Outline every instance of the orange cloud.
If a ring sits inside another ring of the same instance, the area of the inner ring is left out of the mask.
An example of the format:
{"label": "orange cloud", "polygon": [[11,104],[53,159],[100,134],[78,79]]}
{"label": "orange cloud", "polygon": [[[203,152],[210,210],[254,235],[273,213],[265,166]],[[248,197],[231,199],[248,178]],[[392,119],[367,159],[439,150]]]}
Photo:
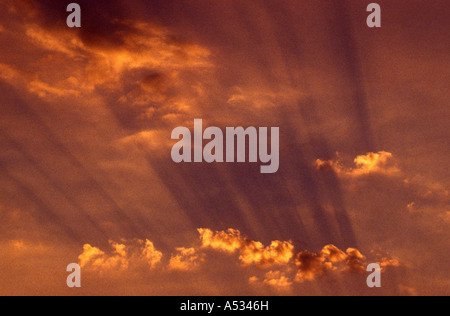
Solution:
{"label": "orange cloud", "polygon": [[347,257],[345,253],[335,246],[331,245],[328,245],[323,248],[321,252],[322,256],[332,263],[336,263],[344,261]]}
{"label": "orange cloud", "polygon": [[197,230],[200,234],[200,238],[202,242],[202,247],[210,247],[214,249],[219,250],[230,252],[233,252],[242,247],[243,239],[240,234],[239,230],[229,229],[226,232],[224,231],[214,233],[211,229],[201,229],[203,228]]}
{"label": "orange cloud", "polygon": [[[105,106],[105,99],[114,96],[115,109],[120,108],[121,113],[129,113],[130,123],[140,125],[150,120],[164,122],[175,120],[174,124],[183,120],[183,115],[193,111],[199,103],[199,99],[207,90],[202,83],[209,81],[204,78],[213,67],[210,56],[211,52],[206,48],[196,44],[176,40],[168,29],[159,25],[126,20],[122,20],[115,25],[123,31],[116,34],[118,45],[102,45],[87,41],[78,33],[74,33],[66,28],[49,28],[33,22],[27,22],[17,30],[23,49],[21,56],[29,56],[39,52],[40,59],[32,62],[24,58],[18,64],[7,60],[0,64],[0,78],[19,88],[48,101],[61,102],[62,99],[76,100],[76,106]],[[139,132],[133,137],[145,142],[148,135]],[[38,14],[38,9],[31,5],[30,10]],[[158,127],[153,124],[151,130]]]}
{"label": "orange cloud", "polygon": [[234,252],[239,250],[240,255],[239,259],[243,265],[256,265],[265,267],[268,266],[289,264],[294,255],[293,253],[294,247],[291,242],[283,241],[273,241],[270,246],[265,247],[262,243],[250,240],[247,238],[242,237],[239,231],[232,229],[226,231],[214,232],[208,229],[199,229],[200,237],[203,247],[209,247],[213,249],[220,250],[227,252]]}
{"label": "orange cloud", "polygon": [[145,245],[143,251],[143,255],[146,260],[152,269],[153,268],[162,260],[163,255],[160,251],[156,250],[156,249],[153,243],[147,239],[145,242]]}
{"label": "orange cloud", "polygon": [[255,276],[253,276],[249,278],[249,284],[255,284],[259,282],[259,278]]}
{"label": "orange cloud", "polygon": [[35,80],[29,83],[29,91],[36,94],[37,95],[42,98],[45,98],[51,96],[59,97],[70,96],[79,96],[81,92],[71,89],[57,88],[38,80]]}
{"label": "orange cloud", "polygon": [[197,252],[196,248],[185,248],[181,247],[176,249],[178,254],[172,256],[169,263],[169,270],[178,270],[187,271],[196,269],[203,260],[203,256]]}
{"label": "orange cloud", "polygon": [[345,261],[348,267],[345,269],[349,271],[349,272],[358,273],[364,273],[366,270],[366,265],[362,263],[364,262],[362,261],[366,259],[364,255],[362,255],[360,251],[354,248],[349,248],[347,251],[347,256],[345,259]]}
{"label": "orange cloud", "polygon": [[[94,78],[101,81],[95,81],[96,84],[119,79],[117,76],[126,71],[142,68],[174,70],[201,67],[210,67],[211,65],[207,60],[210,54],[209,50],[194,44],[182,44],[171,39],[170,34],[165,28],[140,22],[122,21],[123,27],[128,30],[120,46],[106,48],[93,45],[88,45],[71,33],[63,29],[50,31],[35,24],[26,25],[26,35],[33,44],[54,53],[62,54],[67,57],[72,57],[80,55],[89,57],[88,61],[83,70],[94,76],[96,70],[100,72]],[[115,76],[109,77],[102,77],[107,74]]]}
{"label": "orange cloud", "polygon": [[317,276],[321,276],[328,270],[332,270],[333,268],[332,263],[326,261],[326,259],[319,254],[312,253],[308,251],[303,251],[298,254],[296,261],[299,270],[296,277],[296,281],[301,283],[305,281],[309,281],[314,280]]}
{"label": "orange cloud", "polygon": [[450,211],[448,211],[442,214],[441,215],[442,220],[447,224],[450,224]]}
{"label": "orange cloud", "polygon": [[23,241],[19,240],[14,240],[12,241],[11,242],[11,243],[14,249],[18,251],[22,251],[22,250],[26,249],[25,243]]}
{"label": "orange cloud", "polygon": [[398,287],[400,295],[403,296],[418,296],[417,290],[414,288],[410,287],[400,284]]}
{"label": "orange cloud", "polygon": [[300,99],[306,95],[297,89],[295,89],[286,87],[278,88],[271,86],[262,86],[260,81],[257,86],[235,87],[232,92],[227,101],[228,104],[233,107],[242,107],[260,109],[275,108],[280,106],[280,104],[287,104]]}
{"label": "orange cloud", "polygon": [[[247,280],[250,285],[263,286],[268,286],[283,290],[289,289],[295,283],[303,283],[307,281],[313,281],[330,273],[353,273],[362,274],[366,272],[366,258],[358,249],[350,248],[344,252],[334,245],[327,245],[320,251],[316,253],[305,250],[300,252],[295,256],[293,242],[283,241],[274,241],[268,246],[264,246],[262,243],[250,240],[242,235],[239,230],[231,229],[224,231],[214,231],[210,229],[203,228],[198,230],[201,242],[200,246],[176,248],[166,265],[162,264],[163,253],[157,250],[151,240],[124,240],[120,243],[110,242],[111,248],[109,253],[88,244],[83,247],[83,252],[79,257],[80,267],[100,273],[121,272],[131,269],[142,272],[146,266],[147,271],[154,270],[163,273],[170,271],[177,271],[187,273],[198,271],[207,272],[213,268],[215,251],[219,251],[230,255],[229,260],[239,260],[240,264],[235,267],[247,270],[254,275]],[[400,267],[400,260],[378,255],[382,259],[378,261],[384,273],[387,267]],[[264,274],[257,276],[262,270]]]}
{"label": "orange cloud", "polygon": [[312,253],[308,251],[303,251],[298,254],[295,261],[298,268],[298,271],[296,277],[296,281],[302,283],[306,281],[311,281],[321,276],[330,271],[346,271],[356,273],[360,273],[365,271],[365,267],[362,261],[366,258],[356,249],[350,248],[345,253],[333,245],[328,245],[319,252],[317,253]]}
{"label": "orange cloud", "polygon": [[88,244],[83,246],[83,253],[78,258],[81,267],[100,272],[115,270],[122,271],[127,270],[131,264],[144,263],[151,268],[153,268],[161,261],[163,254],[154,247],[153,243],[148,240],[134,240],[132,241],[123,241],[128,244],[121,244],[111,241],[110,242],[112,250],[109,254],[99,249]]}
{"label": "orange cloud", "polygon": [[126,248],[124,245],[118,244],[111,242],[111,245],[114,250],[112,254],[109,255],[99,249],[88,244],[84,245],[83,249],[83,253],[79,257],[79,262],[81,267],[91,269],[97,271],[102,272],[110,270],[125,270],[129,267],[129,262],[127,258]]}
{"label": "orange cloud", "polygon": [[395,258],[383,258],[379,264],[381,267],[383,272],[387,267],[400,267],[401,265],[399,259]]}
{"label": "orange cloud", "polygon": [[283,241],[273,241],[270,246],[265,247],[262,243],[258,242],[250,241],[243,246],[240,250],[241,254],[239,258],[244,265],[252,265],[252,264],[265,267],[266,266],[281,265],[285,265],[290,262],[294,255],[293,253],[294,247],[290,242]]}
{"label": "orange cloud", "polygon": [[393,153],[382,151],[377,153],[368,153],[364,155],[357,156],[354,160],[355,167],[348,169],[345,168],[339,156],[337,161],[332,161],[330,160],[326,161],[318,159],[314,164],[315,168],[318,170],[333,170],[338,174],[344,176],[358,177],[364,175],[375,174],[394,175],[399,173],[400,171],[393,163]]}
{"label": "orange cloud", "polygon": [[269,271],[265,276],[263,283],[270,286],[278,288],[283,288],[290,287],[293,283],[283,272],[277,271]]}
{"label": "orange cloud", "polygon": [[354,161],[356,168],[351,171],[351,174],[355,176],[364,175],[372,173],[392,174],[400,172],[398,168],[394,166],[390,166],[389,164],[393,157],[392,153],[382,151],[378,153],[369,153],[366,155],[357,156]]}
{"label": "orange cloud", "polygon": [[12,67],[12,66],[6,64],[0,63],[0,78],[5,80],[10,81],[17,79],[20,76],[20,72]]}

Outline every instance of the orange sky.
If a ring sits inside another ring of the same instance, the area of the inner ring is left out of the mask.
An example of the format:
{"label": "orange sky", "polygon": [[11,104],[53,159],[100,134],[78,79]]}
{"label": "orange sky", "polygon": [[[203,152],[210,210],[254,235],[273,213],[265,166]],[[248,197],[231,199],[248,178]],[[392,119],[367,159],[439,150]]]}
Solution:
{"label": "orange sky", "polygon": [[[307,1],[293,0],[229,1],[121,0],[77,1],[82,7],[82,28],[70,29],[65,25],[67,1],[1,0],[0,5],[0,215],[0,295],[335,295],[450,295],[449,122],[448,1],[381,1],[383,28],[370,30],[365,24],[367,1]],[[258,164],[174,164],[170,157],[172,129],[179,126],[192,127],[195,118],[202,118],[204,126],[280,126],[280,170],[275,174],[260,174]],[[367,289],[365,267],[375,261],[383,266],[383,288]],[[66,287],[66,266],[74,261],[82,265],[82,289],[71,290]]]}

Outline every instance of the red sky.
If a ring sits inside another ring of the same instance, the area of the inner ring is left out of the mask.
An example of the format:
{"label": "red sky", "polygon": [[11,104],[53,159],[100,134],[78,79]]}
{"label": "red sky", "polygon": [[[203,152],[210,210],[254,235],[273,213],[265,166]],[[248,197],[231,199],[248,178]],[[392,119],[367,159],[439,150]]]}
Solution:
{"label": "red sky", "polygon": [[[378,1],[382,8],[382,29],[368,29],[366,7],[371,1],[227,0],[210,1],[140,0],[78,1],[82,9],[82,28],[73,30],[66,26],[66,1],[1,0],[0,5],[0,215],[0,295],[70,295],[111,294],[133,295],[448,295],[450,258],[449,149],[449,6],[448,1]],[[204,126],[280,126],[280,170],[274,175],[260,174],[258,164],[174,164],[170,157],[172,130],[180,125],[192,128],[195,118],[202,118]],[[383,288],[367,289],[365,266],[374,261],[383,265]],[[66,266],[74,261],[82,265],[82,289],[73,290],[66,288]]]}

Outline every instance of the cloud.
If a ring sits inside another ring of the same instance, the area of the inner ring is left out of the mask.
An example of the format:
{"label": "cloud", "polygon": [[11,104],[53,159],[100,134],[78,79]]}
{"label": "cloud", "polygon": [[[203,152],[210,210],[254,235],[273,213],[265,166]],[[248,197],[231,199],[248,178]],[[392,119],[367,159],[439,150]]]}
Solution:
{"label": "cloud", "polygon": [[169,270],[175,270],[188,271],[193,270],[199,267],[200,263],[204,261],[203,254],[199,254],[195,248],[185,248],[181,247],[176,249],[177,253],[172,256],[168,265]]}
{"label": "cloud", "polygon": [[347,270],[353,273],[365,273],[367,264],[362,263],[367,258],[363,255],[362,255],[360,251],[354,248],[350,248],[346,251],[347,253],[347,257],[345,258],[345,262],[347,266],[347,267],[343,269]]}
{"label": "cloud", "polygon": [[[353,248],[348,248],[345,252],[333,245],[327,245],[319,253],[313,253],[307,250],[299,252],[294,259],[294,245],[290,242],[273,241],[270,246],[266,247],[259,242],[252,241],[247,238],[242,236],[238,230],[230,229],[226,231],[222,231],[214,232],[208,229],[199,229],[200,236],[203,248],[210,248],[228,253],[240,252],[239,259],[244,266],[249,266],[254,265],[265,268],[278,265],[278,266],[289,267],[293,261],[297,267],[297,273],[295,277],[295,281],[301,283],[308,281],[312,281],[319,277],[323,276],[328,272],[334,271],[361,274],[365,273],[368,263],[365,256],[357,249]],[[275,272],[271,271],[266,276],[264,284],[269,285],[282,285],[286,286],[291,284],[288,277],[282,272]],[[400,267],[400,261],[395,258],[384,257],[379,263],[384,271],[386,267]],[[256,283],[259,279],[256,277],[250,279],[250,283]]]}
{"label": "cloud", "polygon": [[[77,91],[81,93],[93,93],[95,88],[100,87],[116,90],[122,88],[123,76],[136,70],[145,69],[157,74],[162,73],[168,76],[167,80],[175,80],[180,71],[205,67],[209,66],[207,59],[209,54],[207,50],[195,45],[177,43],[170,40],[170,34],[164,29],[160,27],[143,23],[123,22],[128,31],[123,45],[117,48],[106,48],[87,45],[68,32],[63,31],[50,33],[36,25],[28,26],[27,34],[36,44],[54,54],[61,54],[55,56],[57,63],[59,58],[70,58],[76,55],[83,55],[84,59],[71,64],[61,65],[65,68],[59,69],[67,76],[56,82],[51,82],[52,86],[67,87],[65,91]],[[152,74],[143,78],[133,90],[121,96],[119,101],[132,106],[147,106],[153,102],[160,102],[167,101],[163,84],[162,76],[156,77]]]}
{"label": "cloud", "polygon": [[401,283],[398,287],[400,295],[403,296],[418,296],[417,290],[415,288],[406,286],[402,284]]}
{"label": "cloud", "polygon": [[19,240],[13,240],[11,243],[14,248],[15,249],[19,251],[26,249],[25,243],[23,241]]}
{"label": "cloud", "polygon": [[266,247],[261,242],[252,241],[245,237],[242,237],[239,231],[232,229],[225,231],[214,232],[208,229],[198,229],[203,247],[209,247],[213,249],[232,253],[238,250],[240,255],[239,258],[243,265],[255,265],[264,267],[276,265],[284,265],[289,263],[293,257],[294,245],[288,241],[272,241],[270,245]]}
{"label": "cloud", "polygon": [[310,281],[314,280],[318,276],[322,276],[326,271],[334,269],[332,263],[326,261],[326,260],[321,254],[313,253],[307,251],[303,251],[298,254],[296,259],[296,263],[298,267],[298,272],[296,277],[296,281],[301,283],[306,281]]}
{"label": "cloud", "polygon": [[358,274],[364,274],[369,263],[372,262],[378,263],[381,267],[384,273],[388,267],[398,267],[402,266],[398,258],[390,258],[385,256],[380,260],[373,258],[370,262],[358,249],[352,248],[348,248],[345,253],[334,245],[327,245],[319,253],[312,253],[308,251],[302,251],[297,255],[295,260],[298,270],[295,280],[298,282],[302,283],[306,281],[312,281],[330,272],[334,272]]}
{"label": "cloud", "polygon": [[[213,67],[208,49],[196,43],[177,39],[168,28],[153,22],[149,23],[127,19],[116,19],[111,23],[112,37],[108,37],[108,45],[98,40],[86,40],[92,36],[83,29],[78,32],[64,27],[55,27],[36,19],[28,18],[15,30],[20,36],[20,55],[3,57],[0,66],[0,77],[16,87],[21,89],[48,102],[72,101],[71,107],[92,106],[108,106],[118,121],[138,134],[149,129],[149,121],[152,130],[168,124],[181,124],[184,120],[183,116],[195,109],[207,89],[204,83],[208,81],[205,77]],[[28,14],[40,17],[48,13],[39,6],[27,1],[21,1],[21,5],[26,5]],[[38,56],[33,60],[24,56]],[[43,7],[52,6],[46,3]]]}
{"label": "cloud", "polygon": [[148,268],[153,269],[161,261],[163,254],[155,248],[153,243],[148,240],[130,240],[132,241],[123,240],[124,244],[117,243],[113,241],[110,241],[110,245],[112,249],[111,253],[106,253],[100,249],[87,244],[83,246],[83,253],[78,257],[80,265],[83,268],[100,272],[123,271],[128,269],[131,263],[134,266],[145,263]]}
{"label": "cloud", "polygon": [[392,153],[382,151],[377,153],[369,153],[366,155],[361,155],[356,157],[354,161],[356,166],[356,168],[351,171],[350,174],[356,176],[365,175],[373,173],[390,174],[394,174],[399,172],[398,168],[394,166],[390,166],[389,163],[392,161],[393,155]]}
{"label": "cloud", "polygon": [[387,268],[405,267],[405,265],[401,263],[399,259],[397,258],[388,258],[384,257],[377,263],[380,265],[381,269],[383,272],[386,271]]}
{"label": "cloud", "polygon": [[285,241],[273,241],[270,246],[265,247],[262,243],[258,242],[250,241],[243,246],[240,250],[241,254],[239,258],[244,265],[252,265],[252,264],[260,266],[265,267],[276,265],[284,265],[289,263],[293,257],[293,253],[294,247],[291,242]]}
{"label": "cloud", "polygon": [[79,96],[80,92],[76,90],[70,89],[64,89],[52,87],[52,86],[41,81],[36,80],[29,83],[29,91],[36,94],[40,97],[42,98],[46,98],[50,96],[61,97]]}
{"label": "cloud", "polygon": [[88,244],[83,246],[83,253],[79,257],[80,266],[83,268],[86,268],[98,271],[103,273],[112,270],[117,270],[121,271],[126,270],[129,266],[129,261],[127,257],[126,246],[124,245],[111,242],[111,246],[113,250],[112,254],[109,255],[99,249]]}
{"label": "cloud", "polygon": [[445,223],[450,225],[450,211],[446,211],[445,213],[441,214],[441,217],[442,219]]}
{"label": "cloud", "polygon": [[320,251],[316,253],[304,249],[295,255],[294,245],[290,242],[274,241],[268,246],[251,240],[243,236],[239,230],[231,229],[224,231],[214,231],[210,229],[203,228],[197,230],[200,234],[198,241],[190,247],[176,247],[169,257],[157,250],[151,241],[138,239],[128,240],[123,240],[119,243],[110,241],[110,250],[107,252],[87,244],[83,246],[83,252],[79,257],[80,266],[85,270],[92,273],[92,278],[97,277],[101,280],[115,280],[137,278],[141,280],[145,279],[151,282],[156,279],[170,280],[175,277],[178,283],[181,276],[187,280],[193,278],[199,282],[205,279],[209,280],[220,271],[226,270],[237,278],[233,278],[232,287],[240,288],[247,286],[256,291],[279,291],[285,293],[295,293],[296,289],[303,288],[305,282],[316,282],[320,284],[322,278],[340,275],[344,278],[352,274],[365,275],[368,262],[377,262],[381,265],[383,273],[389,273],[388,269],[402,266],[400,260],[386,255],[377,255],[381,260],[375,258],[367,259],[358,249],[350,248],[345,252],[333,245],[327,245]]}
{"label": "cloud", "polygon": [[285,88],[281,90],[276,90],[276,88],[272,86],[261,86],[261,82],[258,82],[256,86],[246,86],[245,88],[237,87],[231,89],[231,94],[227,100],[227,104],[233,107],[246,108],[252,108],[260,110],[264,109],[277,108],[283,104],[289,104],[305,97],[305,95],[294,88]]}
{"label": "cloud", "polygon": [[5,80],[11,81],[16,78],[20,75],[18,71],[11,66],[6,64],[0,63],[0,78],[4,79]]}
{"label": "cloud", "polygon": [[312,281],[319,277],[324,276],[327,272],[336,271],[359,273],[366,271],[363,262],[365,258],[357,249],[349,248],[346,253],[345,253],[333,245],[326,245],[320,252],[316,253],[305,251],[300,252],[296,257],[295,262],[298,268],[298,271],[296,277],[296,281],[302,283],[306,281]]}
{"label": "cloud", "polygon": [[321,256],[326,258],[329,262],[334,263],[338,263],[344,261],[347,257],[347,255],[342,251],[340,249],[333,245],[328,245],[323,248],[321,252]]}
{"label": "cloud", "polygon": [[263,283],[266,285],[278,288],[284,288],[289,287],[293,285],[293,283],[283,272],[279,271],[269,271],[265,276]]}
{"label": "cloud", "polygon": [[150,267],[150,268],[154,268],[161,261],[163,254],[155,248],[154,244],[150,241],[148,239],[145,241],[145,245],[143,250],[143,254]]}
{"label": "cloud", "polygon": [[338,160],[334,161],[330,160],[326,161],[320,159],[316,160],[314,165],[317,170],[333,170],[338,174],[343,176],[358,177],[372,174],[393,175],[399,174],[400,170],[398,167],[393,164],[393,153],[382,151],[377,153],[368,153],[364,155],[357,156],[354,160],[355,167],[347,169],[344,167],[339,154],[338,155]]}
{"label": "cloud", "polygon": [[210,247],[214,249],[219,250],[230,252],[234,252],[242,247],[243,239],[239,231],[232,229],[228,229],[227,231],[223,231],[214,233],[212,230],[208,229],[200,228],[198,230],[203,247]]}
{"label": "cloud", "polygon": [[[414,175],[413,177],[408,177],[403,181],[406,186],[413,188],[416,192],[417,197],[423,200],[434,201],[439,201],[447,203],[450,201],[450,191],[447,186],[440,182],[431,180],[427,177],[422,175]],[[416,204],[412,206],[417,206]]]}
{"label": "cloud", "polygon": [[97,258],[101,258],[99,262],[104,262],[103,256],[104,258],[105,254],[105,253],[98,248],[92,246],[86,243],[83,247],[83,253],[79,255],[78,259],[79,259],[80,266],[83,267],[87,266],[87,264],[91,264],[93,266],[98,266],[98,264],[95,264]]}

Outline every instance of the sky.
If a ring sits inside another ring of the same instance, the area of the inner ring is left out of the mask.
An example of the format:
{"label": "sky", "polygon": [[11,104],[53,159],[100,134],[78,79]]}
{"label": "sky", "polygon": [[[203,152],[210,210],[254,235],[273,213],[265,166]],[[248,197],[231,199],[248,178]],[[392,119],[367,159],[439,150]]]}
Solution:
{"label": "sky", "polygon": [[[368,1],[238,0],[151,0],[78,0],[82,14],[82,28],[68,28],[66,6],[73,1],[0,0],[0,295],[450,295],[449,100],[449,1],[381,0],[382,28],[370,29],[366,24]],[[280,169],[275,174],[261,174],[257,163],[173,163],[171,131],[180,125],[193,129],[194,119],[203,119],[203,126],[232,127],[280,127]],[[70,290],[66,284],[68,264],[77,263],[82,267],[82,288]],[[382,288],[370,289],[366,284],[368,264],[377,262],[382,268]]]}

